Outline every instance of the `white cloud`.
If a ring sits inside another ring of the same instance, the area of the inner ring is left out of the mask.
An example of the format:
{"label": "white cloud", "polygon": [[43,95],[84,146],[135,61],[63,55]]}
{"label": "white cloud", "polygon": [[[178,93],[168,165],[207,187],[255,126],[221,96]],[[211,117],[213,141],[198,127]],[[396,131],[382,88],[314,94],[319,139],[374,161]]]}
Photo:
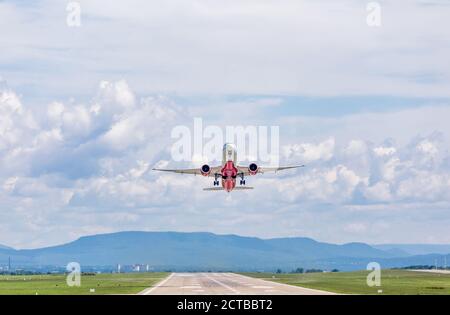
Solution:
{"label": "white cloud", "polygon": [[[288,235],[307,235],[330,241],[342,240],[395,241],[420,241],[427,239],[449,241],[450,135],[448,101],[437,97],[449,97],[450,66],[447,62],[450,46],[444,45],[450,34],[449,6],[442,0],[429,5],[420,0],[382,1],[382,28],[367,28],[365,2],[351,0],[344,2],[295,0],[243,1],[150,1],[114,2],[102,0],[80,0],[83,15],[81,28],[65,27],[66,7],[56,0],[45,0],[26,6],[10,2],[0,3],[0,36],[0,72],[22,96],[11,90],[0,79],[0,243],[34,246],[65,241],[84,234],[129,229],[211,230],[217,232],[265,236]],[[170,127],[181,122],[190,125],[192,115],[206,115],[221,125],[250,123],[280,126],[284,163],[306,163],[307,167],[301,170],[247,179],[256,190],[231,194],[205,194],[200,190],[211,179],[155,173],[149,170],[153,165],[183,167],[169,161]],[[386,111],[387,104],[379,103],[384,111],[355,113],[346,115],[295,116],[279,95],[312,96],[346,96],[354,94],[435,98],[425,106]],[[212,104],[189,104],[183,108],[164,95],[184,96],[212,94]],[[69,94],[84,101],[67,100]],[[143,99],[137,95],[157,94]],[[99,82],[97,92],[91,89]]]}
{"label": "white cloud", "polygon": [[368,200],[386,202],[390,201],[392,197],[391,194],[390,187],[389,183],[385,182],[377,182],[375,185],[367,187],[364,191],[364,195]]}
{"label": "white cloud", "polygon": [[[433,238],[450,219],[443,210],[449,207],[450,176],[448,130],[436,123],[434,133],[420,126],[420,118],[413,128],[401,128],[400,133],[409,134],[409,142],[396,141],[396,132],[390,133],[390,137],[381,140],[373,139],[371,129],[380,131],[378,120],[387,121],[409,116],[429,118],[446,111],[441,107],[358,115],[367,132],[338,133],[347,122],[355,122],[352,128],[359,128],[356,117],[351,115],[340,118],[322,118],[321,125],[326,131],[319,134],[321,138],[302,141],[301,136],[284,138],[282,162],[286,164],[307,163],[306,168],[275,175],[266,174],[248,178],[247,183],[255,187],[254,191],[225,194],[204,193],[200,188],[210,185],[210,178],[151,172],[151,167],[183,167],[170,160],[170,128],[180,123],[192,124],[192,119],[168,98],[162,96],[138,98],[126,83],[103,83],[90,103],[52,102],[47,106],[32,108],[26,104],[11,90],[1,92],[0,110],[4,115],[4,132],[0,134],[2,149],[0,179],[0,214],[3,242],[13,245],[34,244],[54,244],[84,233],[134,229],[210,230],[214,232],[266,236],[295,235],[303,234],[326,240],[359,240],[367,234],[367,240],[401,239],[394,224],[402,216],[409,218],[401,229],[413,228]],[[317,123],[317,117],[292,117],[283,124],[286,129],[297,125],[299,118],[307,125]],[[435,232],[425,230],[412,221],[419,216],[424,223],[440,218]],[[317,220],[332,228],[325,230],[318,225]],[[29,235],[37,240],[29,244]],[[242,197],[247,201],[243,208]],[[129,95],[123,98],[116,94]]]}
{"label": "white cloud", "polygon": [[16,183],[18,179],[18,177],[10,177],[6,179],[3,184],[3,188],[5,191],[12,192],[10,191],[14,190]]}
{"label": "white cloud", "polygon": [[27,138],[38,129],[37,124],[29,110],[24,109],[18,96],[12,91],[8,89],[0,90],[0,150],[7,150],[12,147],[20,145],[23,138]]}
{"label": "white cloud", "polygon": [[[32,6],[1,2],[0,18],[8,27],[0,28],[2,41],[0,63],[12,65],[3,72],[16,86],[45,87],[42,95],[51,91],[53,96],[63,91],[84,92],[107,75],[117,80],[124,74],[139,92],[160,92],[228,94],[319,95],[366,94],[416,96],[449,96],[450,69],[445,61],[450,52],[445,43],[449,35],[449,6],[442,2],[427,5],[419,0],[391,0],[382,2],[382,26],[377,29],[366,25],[366,2],[352,0],[343,2],[295,0],[243,1],[234,0],[224,3],[205,1],[133,1],[129,3],[113,3],[105,0],[80,0],[82,12],[82,26],[78,28],[67,27],[65,7],[55,0],[38,1]],[[129,94],[119,92],[115,101],[132,106],[134,98]],[[121,91],[120,84],[108,89]]]}
{"label": "white cloud", "polygon": [[319,160],[325,161],[330,160],[333,156],[335,146],[335,142],[334,138],[331,138],[317,144],[313,143],[307,143],[288,145],[282,148],[282,150],[286,159],[294,159],[302,161],[306,163]]}
{"label": "white cloud", "polygon": [[110,104],[117,104],[122,107],[129,108],[133,107],[135,104],[135,96],[131,91],[126,81],[122,80],[116,82],[112,82],[104,81],[100,82],[99,96],[102,100],[106,100]]}
{"label": "white cloud", "polygon": [[365,142],[361,140],[351,140],[348,145],[345,149],[345,153],[350,156],[355,156],[362,155],[367,153],[367,146]]}
{"label": "white cloud", "polygon": [[393,155],[396,151],[397,150],[393,147],[384,147],[380,146],[382,147],[377,147],[373,149],[376,155],[381,156],[386,156]]}

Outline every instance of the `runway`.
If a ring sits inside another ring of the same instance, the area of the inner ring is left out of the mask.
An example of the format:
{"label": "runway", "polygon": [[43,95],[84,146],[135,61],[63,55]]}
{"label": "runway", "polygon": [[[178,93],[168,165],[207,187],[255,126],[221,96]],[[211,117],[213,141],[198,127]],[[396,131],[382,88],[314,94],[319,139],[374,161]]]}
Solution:
{"label": "runway", "polygon": [[328,295],[334,293],[325,291],[310,289],[273,282],[249,277],[232,273],[172,273],[166,278],[154,286],[138,293],[142,295]]}
{"label": "runway", "polygon": [[446,270],[432,269],[412,269],[409,271],[420,272],[432,273],[441,274],[450,274],[450,270]]}

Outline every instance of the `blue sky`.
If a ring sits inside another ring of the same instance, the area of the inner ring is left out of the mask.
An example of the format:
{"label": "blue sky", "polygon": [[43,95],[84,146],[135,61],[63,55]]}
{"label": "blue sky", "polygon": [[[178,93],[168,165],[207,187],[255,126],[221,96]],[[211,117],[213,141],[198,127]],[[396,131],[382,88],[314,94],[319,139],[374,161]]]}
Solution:
{"label": "blue sky", "polygon": [[[403,1],[381,1],[382,25],[374,28],[367,25],[366,1],[227,1],[227,5],[208,1],[129,1],[125,3],[99,0],[81,1],[81,27],[67,27],[66,1],[42,0],[33,2],[0,1],[0,243],[23,248],[57,244],[88,234],[126,230],[206,231],[265,237],[288,236],[306,236],[328,242],[409,243],[448,243],[450,218],[450,65],[447,60],[450,53],[450,7],[443,1]],[[154,165],[181,166],[170,159],[171,129],[180,124],[191,126],[195,117],[202,117],[205,124],[228,125],[280,125],[281,162],[286,164],[307,163],[307,169],[247,179],[255,191],[232,194],[205,194],[200,188],[211,184],[208,179],[150,172]]]}

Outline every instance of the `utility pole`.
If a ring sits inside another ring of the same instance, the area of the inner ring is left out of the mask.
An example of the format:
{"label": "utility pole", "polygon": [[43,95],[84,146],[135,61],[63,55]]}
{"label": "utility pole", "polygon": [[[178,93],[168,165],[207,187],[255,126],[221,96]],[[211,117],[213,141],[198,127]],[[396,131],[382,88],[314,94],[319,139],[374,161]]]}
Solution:
{"label": "utility pole", "polygon": [[11,258],[9,255],[8,260],[8,271],[11,272]]}

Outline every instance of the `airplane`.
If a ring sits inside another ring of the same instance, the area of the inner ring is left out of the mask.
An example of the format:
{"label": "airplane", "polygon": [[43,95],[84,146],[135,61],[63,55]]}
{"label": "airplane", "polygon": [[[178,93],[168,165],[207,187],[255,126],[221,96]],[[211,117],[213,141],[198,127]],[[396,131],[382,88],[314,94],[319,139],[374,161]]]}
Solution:
{"label": "airplane", "polygon": [[[204,188],[205,191],[225,191],[230,192],[233,190],[242,190],[253,189],[253,187],[246,186],[245,176],[260,174],[268,172],[275,172],[283,170],[304,167],[304,165],[300,165],[276,167],[260,167],[254,163],[249,164],[249,166],[237,166],[237,151],[235,145],[230,143],[225,143],[223,147],[223,156],[222,165],[212,167],[207,164],[204,165],[199,168],[187,169],[167,169],[153,168],[152,170],[158,171],[171,172],[182,174],[187,174],[200,175],[208,177],[214,177],[214,187]],[[240,186],[236,186],[236,178],[240,177]],[[221,186],[219,186],[219,177],[221,180]]]}

